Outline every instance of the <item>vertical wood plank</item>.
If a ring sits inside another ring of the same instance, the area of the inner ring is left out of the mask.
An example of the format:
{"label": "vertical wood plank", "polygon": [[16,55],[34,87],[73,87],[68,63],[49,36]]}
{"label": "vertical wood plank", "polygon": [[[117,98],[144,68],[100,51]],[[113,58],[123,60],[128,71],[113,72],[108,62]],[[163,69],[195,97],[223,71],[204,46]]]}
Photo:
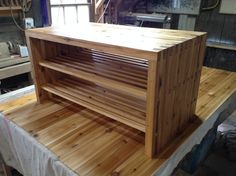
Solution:
{"label": "vertical wood plank", "polygon": [[48,95],[47,92],[43,91],[41,87],[43,84],[47,82],[47,78],[45,74],[45,69],[43,69],[39,66],[39,62],[43,59],[43,52],[41,47],[41,43],[39,39],[29,38],[31,37],[26,37],[27,43],[29,50],[29,55],[31,63],[32,69],[32,75],[35,86],[37,100],[40,104],[43,100],[48,99]]}
{"label": "vertical wood plank", "polygon": [[159,74],[159,70],[158,68],[160,60],[160,54],[158,55],[151,56],[152,60],[149,60],[148,69],[148,74],[147,93],[147,101],[146,124],[145,143],[145,152],[148,157],[152,157],[155,155],[156,147],[157,124],[158,104],[159,98],[158,98],[160,79]]}
{"label": "vertical wood plank", "polygon": [[202,68],[203,63],[205,54],[206,42],[206,37],[208,36],[204,35],[202,36],[201,37],[200,44],[200,48],[198,57],[197,68],[197,72],[196,72],[194,85],[193,94],[192,96],[194,101],[193,101],[191,109],[191,113],[194,114],[195,112],[197,101],[198,92],[200,83],[200,80]]}
{"label": "vertical wood plank", "polygon": [[167,60],[169,60],[169,53],[170,49],[166,50],[165,49],[162,53],[159,64],[159,78],[161,82],[161,83],[159,86],[159,104],[158,117],[158,121],[157,123],[158,127],[157,132],[158,130],[157,139],[157,151],[155,152],[159,153],[162,149],[168,139],[167,140],[166,136],[168,132],[168,128],[166,128],[166,127],[168,123],[168,119],[165,106],[168,102],[168,96],[166,96],[167,91],[168,73],[168,68],[169,66]]}

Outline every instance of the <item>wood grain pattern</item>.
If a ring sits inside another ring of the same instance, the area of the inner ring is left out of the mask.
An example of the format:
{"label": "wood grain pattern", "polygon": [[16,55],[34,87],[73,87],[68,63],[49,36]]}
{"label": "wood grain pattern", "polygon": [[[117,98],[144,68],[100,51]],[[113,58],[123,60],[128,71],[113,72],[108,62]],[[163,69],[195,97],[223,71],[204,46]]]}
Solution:
{"label": "wood grain pattern", "polygon": [[52,27],[44,28],[40,28],[26,31],[26,36],[30,36],[36,38],[43,39],[60,43],[82,47],[90,49],[94,49],[105,52],[110,53],[136,57],[139,58],[149,59],[150,52],[155,53],[161,51],[179,43],[192,39],[198,36],[204,35],[207,33],[201,32],[179,31],[175,30],[143,28],[106,24],[89,23],[87,24],[80,24],[76,26]]}
{"label": "wood grain pattern", "polygon": [[47,101],[41,104],[36,104],[36,98],[34,93],[29,94],[17,99],[0,105],[0,110],[5,116],[16,124],[24,129],[42,144],[57,155],[63,163],[79,175],[114,175],[136,175],[144,176],[153,174],[189,136],[201,123],[205,123],[222,103],[232,95],[236,90],[236,73],[207,68],[203,68],[200,83],[200,89],[197,104],[197,108],[198,121],[195,121],[187,126],[185,131],[181,133],[178,137],[173,138],[172,143],[160,153],[156,159],[150,159],[144,154],[145,146],[144,147],[145,138],[144,133],[129,127],[86,108],[57,99],[53,101]]}
{"label": "wood grain pattern", "polygon": [[27,44],[29,48],[29,56],[31,61],[32,71],[33,80],[36,87],[36,95],[39,102],[42,102],[43,100],[48,98],[48,96],[47,92],[41,92],[43,91],[41,87],[45,82],[46,84],[48,78],[46,74],[43,69],[39,67],[38,63],[42,60],[46,59],[43,57],[45,54],[46,53],[42,52],[41,43],[42,43],[41,40],[31,38],[27,38]]}
{"label": "wood grain pattern", "polygon": [[7,67],[3,68],[0,69],[0,80],[8,78],[14,76],[26,73],[30,73],[31,69],[31,64],[28,62],[20,64]]}
{"label": "wood grain pattern", "polygon": [[150,61],[149,62],[148,76],[147,95],[147,109],[146,124],[145,143],[145,152],[147,156],[152,157],[156,152],[157,141],[156,141],[158,118],[157,120],[158,115],[157,111],[159,110],[158,105],[159,107],[159,89],[160,79],[156,78],[160,76],[160,71],[159,71],[162,65],[159,64],[163,57],[162,55],[158,55]]}
{"label": "wood grain pattern", "polygon": [[[146,133],[145,134],[145,153],[151,158],[156,156],[166,147],[170,144],[171,140],[184,130],[187,124],[194,119],[198,90],[205,47],[206,34],[199,32],[192,32],[171,30],[143,28],[90,23],[83,26],[69,27],[54,27],[30,30],[26,31],[29,45],[31,49],[31,58],[34,68],[37,95],[40,103],[44,100],[48,99],[55,95],[83,106]],[[96,93],[96,89],[101,90]]]}

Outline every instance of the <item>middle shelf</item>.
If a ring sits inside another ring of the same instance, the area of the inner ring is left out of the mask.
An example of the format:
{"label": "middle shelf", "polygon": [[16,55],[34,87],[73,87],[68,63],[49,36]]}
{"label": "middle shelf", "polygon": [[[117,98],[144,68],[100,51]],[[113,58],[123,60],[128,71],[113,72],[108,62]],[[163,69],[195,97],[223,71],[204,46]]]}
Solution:
{"label": "middle shelf", "polygon": [[[147,83],[146,76],[147,72],[145,67],[139,67],[139,72],[135,73],[131,70],[135,68],[130,67],[128,62],[126,66],[122,65],[116,68],[111,65],[107,65],[108,61],[106,60],[105,64],[100,62],[101,60],[98,61],[96,57],[93,57],[92,61],[88,61],[88,58],[81,57],[77,58],[62,56],[58,56],[54,58],[49,58],[39,63],[40,66],[48,68],[57,71],[86,80],[103,85],[114,90],[120,91],[131,94],[140,98],[144,100],[146,99],[146,89]],[[126,70],[122,69],[126,67]],[[134,73],[136,75],[130,75]]]}
{"label": "middle shelf", "polygon": [[146,106],[148,67],[148,60],[141,58],[137,58],[98,51],[97,50],[78,47],[46,41],[42,41],[38,46],[41,57],[38,57],[38,61],[41,71],[45,78],[41,85],[43,92],[42,94],[49,92],[48,96],[55,95],[61,97],[97,112],[141,131],[145,132],[146,114]]}
{"label": "middle shelf", "polygon": [[83,81],[73,77],[67,77],[58,80],[54,83],[48,83],[43,86],[42,85],[42,89],[53,94],[64,98],[75,103],[76,103],[114,119],[139,130],[145,132],[146,107],[146,101],[139,99],[135,97],[108,89],[95,84]]}

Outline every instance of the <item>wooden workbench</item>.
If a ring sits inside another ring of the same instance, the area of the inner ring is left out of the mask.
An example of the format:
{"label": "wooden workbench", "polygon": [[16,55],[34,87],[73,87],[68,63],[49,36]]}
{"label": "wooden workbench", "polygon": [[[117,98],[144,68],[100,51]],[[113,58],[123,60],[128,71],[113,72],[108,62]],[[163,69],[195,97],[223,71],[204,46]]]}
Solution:
{"label": "wooden workbench", "polygon": [[0,59],[0,80],[4,79],[18,75],[26,73],[30,73],[31,71],[31,66],[28,57],[24,58],[16,58],[6,57],[8,58],[4,58]]}
{"label": "wooden workbench", "polygon": [[236,81],[236,73],[214,69],[204,68],[202,72],[200,88],[198,97],[197,110],[198,120],[190,125],[178,138],[174,139],[171,145],[155,159],[151,159],[145,156],[144,151],[144,134],[127,126],[80,106],[58,101],[48,101],[42,104],[36,104],[35,93],[28,94],[0,105],[0,110],[5,116],[27,132],[40,143],[59,157],[61,162],[80,175],[138,175],[150,175],[154,173],[161,175],[167,175],[171,173],[178,163],[191,149],[195,144],[199,143],[206,133],[212,126],[216,120],[220,112],[224,110],[231,101],[235,101]]}
{"label": "wooden workbench", "polygon": [[[13,56],[11,56],[9,51],[8,46],[5,42],[1,42],[0,45],[0,81],[4,79],[22,74],[31,72],[31,67],[29,57],[25,57],[23,58],[17,55]],[[0,10],[1,12],[1,8],[0,6]]]}

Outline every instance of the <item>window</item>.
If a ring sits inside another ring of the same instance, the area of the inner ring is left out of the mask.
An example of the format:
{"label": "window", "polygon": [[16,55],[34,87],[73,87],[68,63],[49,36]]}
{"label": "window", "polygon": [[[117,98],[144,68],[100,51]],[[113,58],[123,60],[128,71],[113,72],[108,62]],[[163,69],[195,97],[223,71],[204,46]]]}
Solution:
{"label": "window", "polygon": [[52,24],[53,26],[58,25],[71,24],[75,24],[81,22],[89,22],[90,17],[89,14],[90,3],[88,3],[88,0],[51,0],[51,10]]}

